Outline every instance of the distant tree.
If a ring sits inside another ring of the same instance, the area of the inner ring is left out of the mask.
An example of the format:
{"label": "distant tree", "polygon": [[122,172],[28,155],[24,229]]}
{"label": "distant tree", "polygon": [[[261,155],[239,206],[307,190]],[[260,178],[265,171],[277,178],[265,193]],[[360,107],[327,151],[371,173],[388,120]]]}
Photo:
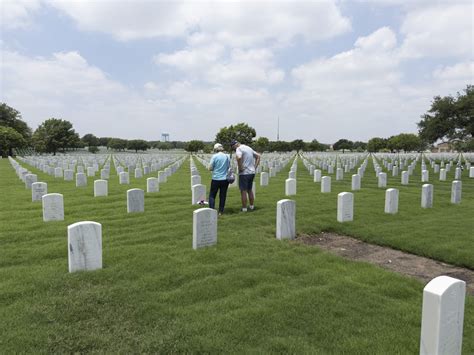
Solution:
{"label": "distant tree", "polygon": [[100,141],[99,142],[98,145],[101,146],[108,147],[108,145],[109,141],[113,138],[107,137],[101,137],[97,139]]}
{"label": "distant tree", "polygon": [[219,132],[216,135],[215,142],[220,143],[224,146],[226,150],[230,150],[230,143],[232,139],[235,139],[241,143],[247,145],[251,145],[253,139],[256,135],[256,130],[245,123],[239,123],[228,127],[221,128]]}
{"label": "distant tree", "polygon": [[261,152],[268,151],[269,149],[269,139],[265,137],[260,137],[254,142],[253,147],[256,151]]}
{"label": "distant tree", "polygon": [[367,148],[367,143],[359,141],[355,141],[353,144],[353,149],[358,151],[361,152],[365,151]]}
{"label": "distant tree", "polygon": [[271,141],[269,145],[269,150],[272,152],[276,151],[279,152],[288,152],[292,150],[291,145],[289,142],[281,141]]}
{"label": "distant tree", "polygon": [[135,150],[135,152],[138,152],[138,150],[145,151],[149,148],[149,147],[148,143],[144,140],[137,139],[135,140],[129,140],[127,144],[127,149]]}
{"label": "distant tree", "polygon": [[200,150],[203,150],[205,146],[204,142],[199,140],[191,140],[187,145],[185,149],[186,151],[191,152],[196,152]]}
{"label": "distant tree", "polygon": [[328,149],[328,146],[319,142],[315,139],[314,139],[309,143],[307,144],[306,149],[309,151],[324,151]]}
{"label": "distant tree", "polygon": [[387,148],[393,151],[418,151],[423,149],[423,143],[419,136],[415,134],[407,134],[403,133],[398,135],[390,137],[387,143]]}
{"label": "distant tree", "polygon": [[383,149],[387,149],[387,140],[383,138],[375,137],[371,139],[370,139],[367,144],[367,150],[370,152],[377,152]]}
{"label": "distant tree", "polygon": [[335,143],[333,145],[333,149],[336,150],[342,150],[344,154],[345,149],[346,150],[350,150],[353,149],[353,142],[349,140],[345,139],[340,139]]}
{"label": "distant tree", "polygon": [[44,121],[35,131],[33,135],[33,143],[36,150],[42,152],[46,152],[55,154],[60,149],[64,150],[67,148],[77,148],[80,142],[79,136],[73,128],[72,123],[61,119],[51,118]]}
{"label": "distant tree", "polygon": [[81,138],[81,139],[85,146],[98,146],[99,144],[99,139],[94,135],[90,133],[85,135]]}
{"label": "distant tree", "polygon": [[125,150],[127,147],[127,140],[118,138],[113,138],[109,139],[107,147],[111,149],[121,151],[121,150]]}
{"label": "distant tree", "polygon": [[172,141],[170,142],[172,149],[185,149],[186,145],[186,143],[185,142],[177,141]]}
{"label": "distant tree", "polygon": [[474,137],[474,85],[468,85],[462,94],[458,92],[456,97],[448,96],[445,97],[435,96],[430,108],[427,113],[421,116],[422,120],[418,124],[420,138],[428,143],[432,144],[439,140],[451,142],[467,142]]}
{"label": "distant tree", "polygon": [[0,153],[2,157],[6,157],[8,155],[13,157],[13,148],[19,148],[26,146],[26,141],[22,135],[14,129],[12,127],[8,127],[0,126]]}
{"label": "distant tree", "polygon": [[291,149],[292,150],[296,150],[298,152],[306,147],[306,143],[302,140],[300,139],[296,139],[298,140],[295,140],[290,143]]}
{"label": "distant tree", "polygon": [[168,150],[172,149],[172,146],[170,142],[158,142],[155,144],[155,148],[157,149],[164,150]]}
{"label": "distant tree", "polygon": [[88,149],[89,152],[94,154],[98,152],[99,150],[100,149],[96,146],[89,146]]}
{"label": "distant tree", "polygon": [[31,129],[22,119],[20,112],[11,107],[4,103],[0,103],[0,126],[13,128],[16,131],[23,137],[26,144],[30,141],[32,133]]}

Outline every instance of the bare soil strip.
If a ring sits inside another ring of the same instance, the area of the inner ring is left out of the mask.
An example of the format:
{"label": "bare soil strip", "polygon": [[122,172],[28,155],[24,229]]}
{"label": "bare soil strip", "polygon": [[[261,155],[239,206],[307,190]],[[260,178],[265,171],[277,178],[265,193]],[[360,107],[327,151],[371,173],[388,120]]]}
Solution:
{"label": "bare soil strip", "polygon": [[437,276],[444,275],[460,279],[466,282],[467,293],[474,296],[474,271],[464,268],[454,266],[427,258],[384,247],[366,243],[355,238],[329,233],[322,233],[317,235],[299,235],[296,241],[308,245],[314,245],[332,253],[352,260],[368,262],[396,272],[416,278],[426,283]]}

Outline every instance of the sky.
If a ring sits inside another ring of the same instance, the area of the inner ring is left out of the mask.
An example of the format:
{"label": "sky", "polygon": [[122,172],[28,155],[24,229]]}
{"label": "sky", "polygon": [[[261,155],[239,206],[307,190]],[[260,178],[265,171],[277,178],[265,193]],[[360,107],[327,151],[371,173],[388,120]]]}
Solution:
{"label": "sky", "polygon": [[1,14],[0,100],[19,111],[33,130],[45,120],[52,117],[70,121],[81,136],[90,133],[100,137],[116,137],[131,139],[161,140],[162,133],[168,133],[171,140],[187,141],[193,139],[212,141],[222,127],[244,122],[256,129],[257,136],[276,140],[279,126],[279,140],[291,141],[297,139],[333,143],[342,138],[361,141],[404,133],[416,133],[420,116],[428,111],[434,96],[455,95],[474,82],[474,6],[472,0],[379,0],[249,1],[55,0],[0,0]]}

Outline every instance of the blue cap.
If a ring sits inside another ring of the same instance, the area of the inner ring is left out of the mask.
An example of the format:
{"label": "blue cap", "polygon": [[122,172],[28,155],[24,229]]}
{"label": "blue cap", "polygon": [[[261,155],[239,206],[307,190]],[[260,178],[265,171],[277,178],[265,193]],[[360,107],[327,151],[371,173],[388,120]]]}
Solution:
{"label": "blue cap", "polygon": [[230,145],[231,147],[239,143],[237,140],[233,139],[232,139],[230,143]]}

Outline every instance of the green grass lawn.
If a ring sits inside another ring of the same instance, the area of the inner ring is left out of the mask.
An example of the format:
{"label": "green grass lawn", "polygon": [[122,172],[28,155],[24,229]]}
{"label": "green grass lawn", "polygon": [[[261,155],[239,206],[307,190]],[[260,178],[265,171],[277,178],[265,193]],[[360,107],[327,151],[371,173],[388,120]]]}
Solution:
{"label": "green grass lawn", "polygon": [[[58,192],[64,195],[66,221],[43,223],[41,203],[31,203],[31,190],[26,190],[5,158],[0,163],[0,351],[4,353],[20,352],[262,352],[361,353],[418,353],[419,347],[423,283],[364,263],[348,261],[321,251],[317,248],[275,239],[276,202],[284,197],[284,184],[289,166],[272,179],[268,187],[260,187],[257,179],[256,212],[239,214],[240,203],[237,188],[229,189],[226,214],[218,220],[218,246],[196,251],[192,249],[192,211],[199,207],[191,205],[189,160],[161,186],[159,193],[145,195],[145,213],[126,214],[126,190],[132,188],[146,189],[146,177],[139,179],[130,178],[131,185],[119,185],[115,171],[111,172],[108,197],[93,198],[93,179],[89,177],[87,188],[76,188],[75,183],[53,178],[24,164],[48,185],[48,192]],[[399,215],[385,215],[383,211],[385,189],[378,189],[371,162],[362,181],[362,190],[355,192],[355,218],[353,223],[339,224],[336,220],[337,192],[350,191],[350,174],[345,174],[344,182],[333,179],[332,194],[320,194],[320,184],[314,183],[300,161],[298,166],[297,233],[333,231],[474,269],[473,251],[474,179],[463,178],[463,200],[459,206],[449,204],[450,182],[435,182],[434,209],[424,210],[420,207],[421,185],[418,168],[408,187],[389,177],[388,187],[400,188]],[[87,219],[103,224],[103,270],[69,274],[67,256],[67,225]],[[467,354],[474,353],[474,299],[467,296],[464,326],[463,352]],[[210,187],[210,174],[195,160],[204,184]],[[447,179],[452,180],[452,170]]]}

